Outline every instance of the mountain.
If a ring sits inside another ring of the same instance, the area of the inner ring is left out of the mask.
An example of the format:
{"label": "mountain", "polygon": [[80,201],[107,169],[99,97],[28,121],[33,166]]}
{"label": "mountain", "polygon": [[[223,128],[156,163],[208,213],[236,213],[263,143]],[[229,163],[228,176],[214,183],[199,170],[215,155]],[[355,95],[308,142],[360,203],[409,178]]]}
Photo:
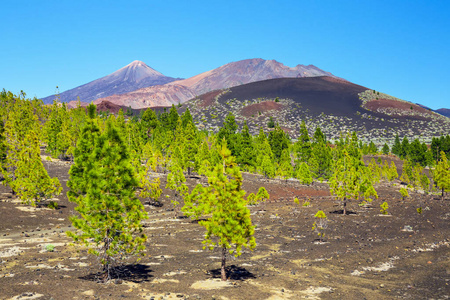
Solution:
{"label": "mountain", "polygon": [[272,129],[267,127],[271,117],[293,138],[297,138],[301,122],[305,121],[311,137],[318,126],[325,133],[328,139],[333,140],[339,139],[342,132],[357,132],[359,137],[366,142],[372,141],[379,146],[393,141],[393,137],[397,134],[401,137],[407,136],[410,141],[419,137],[426,142],[431,142],[431,137],[450,132],[450,119],[410,102],[399,99],[335,77],[323,76],[319,77],[287,78],[270,79],[206,93],[184,103],[178,113],[184,112],[188,107],[199,128],[211,131],[218,131],[228,113],[232,112],[241,127],[246,121],[252,134],[257,136],[260,126],[267,132]]}
{"label": "mountain", "polygon": [[426,106],[421,104],[416,104],[428,110],[433,111],[439,114],[450,118],[450,109],[445,108],[441,108],[436,110],[432,110],[432,109]]}
{"label": "mountain", "polygon": [[299,78],[303,77],[324,76],[336,77],[335,76],[312,65],[298,65],[292,68],[284,65],[274,60],[267,60],[256,58],[229,63],[220,67],[183,80],[174,81],[162,86],[156,86],[142,89],[128,93],[98,99],[94,103],[98,104],[103,101],[107,101],[134,108],[142,108],[156,106],[169,106],[187,101],[193,97],[213,90],[227,88],[253,82],[269,79],[291,77]]}
{"label": "mountain", "polygon": [[438,109],[434,111],[442,115],[450,118],[450,109],[444,108],[440,108],[442,109]]}
{"label": "mountain", "polygon": [[[90,102],[101,97],[105,97],[117,94],[122,94],[146,87],[165,84],[179,79],[168,77],[153,69],[144,63],[136,60],[111,74],[88,83],[61,93],[60,98],[61,103],[76,100],[78,96],[82,102]],[[55,94],[41,99],[47,104],[52,103],[55,98]]]}
{"label": "mountain", "polygon": [[298,78],[301,77],[328,76],[335,77],[330,73],[322,70],[312,65],[305,66],[303,65],[298,65],[292,68],[284,65],[274,60],[266,60],[258,58],[254,59],[250,59],[229,63],[213,70],[199,74],[193,77],[171,83],[189,87],[192,90],[199,95],[213,90],[226,88],[268,79],[292,77]]}

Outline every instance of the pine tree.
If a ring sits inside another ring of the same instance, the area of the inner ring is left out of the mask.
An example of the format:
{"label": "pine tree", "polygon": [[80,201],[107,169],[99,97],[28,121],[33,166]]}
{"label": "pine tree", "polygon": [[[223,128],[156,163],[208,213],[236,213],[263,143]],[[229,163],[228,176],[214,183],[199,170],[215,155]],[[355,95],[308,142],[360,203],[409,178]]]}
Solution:
{"label": "pine tree", "polygon": [[346,149],[343,149],[340,157],[334,164],[334,172],[330,179],[329,185],[331,194],[335,195],[339,199],[343,201],[343,214],[346,215],[346,205],[348,200],[352,198],[357,199],[361,197],[365,199],[370,199],[371,196],[378,197],[370,179],[370,172],[361,160],[349,155]]}
{"label": "pine tree", "polygon": [[238,157],[239,155],[238,150],[239,152],[238,141],[238,137],[237,133],[238,125],[235,120],[235,117],[233,113],[229,112],[224,121],[223,125],[219,130],[218,134],[217,135],[217,141],[221,141],[225,138],[226,141],[229,149],[234,157]]}
{"label": "pine tree", "polygon": [[255,146],[254,146],[256,157],[256,166],[259,173],[263,175],[267,178],[271,178],[275,177],[275,173],[274,156],[267,138],[261,127],[258,137],[255,140]]}
{"label": "pine tree", "polygon": [[400,180],[404,182],[409,185],[412,185],[414,182],[414,167],[413,163],[409,160],[408,159],[404,161],[402,169],[402,174],[400,178]]}
{"label": "pine tree", "polygon": [[405,158],[409,155],[410,151],[410,145],[407,137],[405,136],[402,141],[401,145],[401,149],[400,154],[399,153],[400,158],[404,159]]}
{"label": "pine tree", "polygon": [[148,141],[152,135],[159,122],[157,117],[154,111],[150,108],[146,109],[141,118],[140,127],[140,131],[144,141]]}
{"label": "pine tree", "polygon": [[7,145],[5,135],[4,123],[2,119],[0,117],[0,172],[6,160],[7,149]]}
{"label": "pine tree", "polygon": [[186,199],[183,209],[187,215],[197,217],[203,217],[207,219],[198,223],[206,228],[204,245],[212,250],[217,246],[221,248],[222,257],[221,268],[221,277],[223,281],[227,280],[227,276],[225,271],[227,252],[235,256],[241,255],[242,247],[253,249],[256,245],[254,237],[254,227],[251,221],[250,210],[246,207],[247,201],[244,199],[245,191],[241,189],[242,183],[242,175],[225,143],[223,143],[220,152],[222,159],[222,163],[217,164],[208,175],[208,187],[203,187],[199,184]]}
{"label": "pine tree", "polygon": [[34,131],[29,131],[26,137],[22,142],[16,165],[15,175],[16,179],[9,184],[22,201],[24,203],[34,206],[47,199],[60,194],[62,189],[58,178],[50,178],[42,163],[40,155],[39,141],[37,135]]}
{"label": "pine tree", "polygon": [[129,163],[129,156],[124,142],[117,129],[108,121],[105,133],[99,134],[99,128],[94,118],[95,114],[95,105],[88,106],[89,120],[83,129],[82,134],[75,150],[75,160],[69,172],[70,177],[68,183],[69,190],[68,194],[69,200],[77,204],[75,209],[79,214],[70,218],[77,232],[66,232],[75,242],[82,243],[90,248],[90,252],[100,257],[103,268],[104,280],[108,282],[112,277],[113,265],[116,260],[115,257],[123,258],[128,255],[140,253],[145,249],[144,243],[147,238],[142,232],[140,221],[148,217],[141,202],[134,195],[138,182]]}
{"label": "pine tree", "polygon": [[296,178],[301,182],[299,183],[309,185],[313,182],[313,178],[308,165],[304,162],[302,162],[299,166],[296,173]]}
{"label": "pine tree", "polygon": [[191,169],[195,167],[195,157],[198,151],[199,146],[198,133],[196,128],[193,122],[186,122],[186,124],[183,128],[183,142],[182,146],[183,152],[184,165],[187,169],[189,178],[191,175]]}
{"label": "pine tree", "polygon": [[382,177],[382,169],[379,167],[374,158],[373,157],[369,163],[368,167],[371,173],[372,181],[375,183],[379,183]]}
{"label": "pine tree", "polygon": [[45,124],[45,128],[47,140],[47,148],[52,157],[56,158],[59,156],[60,152],[57,146],[58,139],[58,135],[61,131],[62,119],[62,109],[60,108],[60,104],[56,99],[51,107],[51,111],[49,119]]}
{"label": "pine tree", "polygon": [[438,163],[434,172],[434,180],[436,183],[437,187],[441,189],[441,197],[443,201],[444,199],[444,193],[450,191],[450,168],[449,163],[444,151],[441,151],[440,154],[441,159]]}
{"label": "pine tree", "polygon": [[237,158],[237,163],[241,166],[246,169],[253,168],[255,165],[255,155],[254,150],[253,139],[251,135],[250,136],[249,128],[247,124],[247,122],[245,122],[241,134],[240,132],[239,141],[239,154],[240,154]]}
{"label": "pine tree", "polygon": [[283,150],[288,149],[290,142],[289,137],[281,128],[277,123],[274,130],[272,130],[269,134],[268,139],[272,152],[274,156],[277,161],[279,160],[283,151]]}
{"label": "pine tree", "polygon": [[388,155],[390,150],[388,145],[386,143],[383,145],[382,152],[384,155]]}
{"label": "pine tree", "polygon": [[389,174],[388,180],[391,181],[392,181],[398,178],[399,176],[397,170],[397,168],[394,162],[395,161],[391,161],[390,169]]}
{"label": "pine tree", "polygon": [[256,198],[258,202],[260,201],[265,202],[265,201],[270,199],[270,195],[269,194],[265,188],[266,187],[260,187],[258,190],[257,195],[256,193]]}
{"label": "pine tree", "polygon": [[308,162],[311,156],[311,140],[308,133],[305,122],[303,120],[300,127],[300,134],[298,140],[294,145],[294,147],[297,157],[300,162]]}
{"label": "pine tree", "polygon": [[372,140],[369,144],[368,150],[368,154],[377,154],[378,150],[376,146]]}
{"label": "pine tree", "polygon": [[205,139],[201,144],[197,153],[195,156],[195,170],[196,170],[198,174],[203,175],[207,174],[210,169],[211,165],[210,150],[209,148],[207,139]]}
{"label": "pine tree", "polygon": [[188,189],[185,183],[186,181],[185,177],[180,166],[176,162],[172,162],[172,163],[169,168],[170,173],[167,176],[167,180],[166,189],[170,189],[174,191],[175,191],[175,199],[171,200],[172,204],[176,207],[181,203],[178,200],[179,196],[184,197],[182,198],[186,197],[186,195],[188,191]]}
{"label": "pine tree", "polygon": [[168,119],[168,128],[169,130],[174,131],[176,128],[178,121],[180,118],[177,110],[174,104],[172,104],[172,106],[169,112]]}
{"label": "pine tree", "polygon": [[193,119],[191,114],[189,108],[186,108],[186,110],[182,115],[181,120],[182,118],[182,125],[184,129],[190,122],[193,126],[194,124]]}
{"label": "pine tree", "polygon": [[402,148],[398,134],[395,137],[394,143],[392,147],[392,153],[400,157],[402,150]]}
{"label": "pine tree", "polygon": [[137,176],[140,184],[139,185],[141,189],[139,196],[143,198],[150,198],[149,204],[155,204],[158,200],[161,195],[162,191],[160,187],[160,178],[158,177],[153,178],[153,180],[150,180],[150,171],[156,171],[157,163],[156,157],[153,153],[150,143],[147,143],[143,150],[143,159],[147,161],[142,169],[140,160],[137,168]]}
{"label": "pine tree", "polygon": [[312,146],[311,158],[310,158],[308,163],[314,176],[320,180],[327,179],[329,178],[332,172],[332,153],[331,149],[321,137],[320,134],[315,140]]}
{"label": "pine tree", "polygon": [[291,162],[291,158],[289,153],[289,149],[284,149],[281,154],[281,156],[279,162],[279,166],[277,169],[277,175],[278,175],[284,179],[286,179],[285,180],[287,184],[287,180],[291,175],[292,177],[293,169]]}
{"label": "pine tree", "polygon": [[34,112],[36,103],[29,101],[21,96],[13,102],[9,103],[8,111],[4,128],[4,137],[6,142],[6,156],[4,156],[1,171],[6,182],[11,188],[13,192],[18,195],[22,202],[35,206],[42,201],[59,194],[62,190],[58,179],[50,177],[45,169],[40,156],[40,141],[39,139],[41,128],[38,117]]}

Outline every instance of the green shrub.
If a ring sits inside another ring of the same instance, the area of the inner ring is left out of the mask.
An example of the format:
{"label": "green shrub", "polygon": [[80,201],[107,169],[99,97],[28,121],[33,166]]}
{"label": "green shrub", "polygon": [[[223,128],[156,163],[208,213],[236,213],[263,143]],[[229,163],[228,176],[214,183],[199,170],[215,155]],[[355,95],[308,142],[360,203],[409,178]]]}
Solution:
{"label": "green shrub", "polygon": [[389,207],[387,202],[383,202],[380,206],[381,208],[380,212],[384,215],[387,215],[388,213],[387,211]]}
{"label": "green shrub", "polygon": [[54,250],[55,246],[51,244],[47,244],[45,248],[47,252],[54,252]]}
{"label": "green shrub", "polygon": [[59,207],[58,203],[55,201],[50,201],[47,206],[48,208],[53,209],[58,209]]}
{"label": "green shrub", "polygon": [[402,187],[400,190],[400,194],[401,194],[403,200],[408,197],[409,197],[409,194],[406,188]]}

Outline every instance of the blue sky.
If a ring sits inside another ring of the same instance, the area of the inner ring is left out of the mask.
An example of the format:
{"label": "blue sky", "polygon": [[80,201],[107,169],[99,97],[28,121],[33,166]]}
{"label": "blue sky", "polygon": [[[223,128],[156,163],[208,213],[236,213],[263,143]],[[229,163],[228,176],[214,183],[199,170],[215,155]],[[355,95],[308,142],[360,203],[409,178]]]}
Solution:
{"label": "blue sky", "polygon": [[0,87],[16,93],[23,89],[29,97],[42,97],[53,94],[57,85],[64,91],[109,74],[135,60],[141,60],[167,76],[186,78],[233,61],[250,58],[273,59],[292,67],[298,64],[311,64],[353,82],[406,100],[423,104],[435,109],[443,107],[450,108],[450,31],[450,1],[384,1],[346,0],[272,1],[132,1],[73,1],[65,0],[53,1],[13,0],[0,2],[2,14],[0,21]]}

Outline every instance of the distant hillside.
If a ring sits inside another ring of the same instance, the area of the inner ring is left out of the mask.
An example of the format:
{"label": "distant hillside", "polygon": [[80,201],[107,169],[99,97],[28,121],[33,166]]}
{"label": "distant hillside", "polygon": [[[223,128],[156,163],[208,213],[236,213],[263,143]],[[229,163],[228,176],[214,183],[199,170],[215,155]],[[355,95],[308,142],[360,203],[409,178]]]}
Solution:
{"label": "distant hillside", "polygon": [[420,106],[428,110],[430,110],[442,115],[450,118],[450,109],[443,108],[435,110],[433,110],[430,108],[424,105],[420,104],[417,104]]}
{"label": "distant hillside", "polygon": [[200,74],[187,79],[175,81],[165,85],[145,88],[128,93],[99,99],[95,103],[106,101],[125,106],[130,106],[133,108],[143,108],[155,106],[168,106],[175,104],[182,103],[196,96],[213,90],[226,88],[267,79],[292,77],[297,78],[303,77],[322,76],[324,75],[334,77],[331,73],[322,70],[312,65],[298,65],[292,68],[284,65],[274,60],[265,60],[259,59],[249,59],[230,63],[215,69]]}
{"label": "distant hillside", "polygon": [[440,109],[434,110],[438,113],[442,115],[450,118],[450,109],[442,108]]}
{"label": "distant hillside", "polygon": [[[72,89],[65,91],[60,94],[60,102],[68,102],[76,100],[78,96],[82,102],[86,102],[88,103],[99,98],[114,95],[122,94],[146,87],[165,84],[179,79],[165,76],[159,72],[151,68],[141,61],[135,61],[109,75]],[[55,94],[41,99],[47,104],[52,103],[55,98]]]}
{"label": "distant hillside", "polygon": [[450,119],[446,118],[412,103],[395,98],[337,78],[324,76],[320,77],[270,79],[221,90],[213,91],[197,97],[183,104],[180,113],[188,107],[200,128],[207,130],[217,131],[228,113],[232,112],[241,126],[246,120],[252,133],[257,135],[260,125],[268,132],[267,125],[271,117],[295,139],[298,135],[301,122],[305,120],[311,135],[318,126],[326,133],[328,138],[332,140],[338,139],[341,133],[347,131],[356,131],[363,140],[372,141],[379,145],[387,141],[393,141],[393,137],[397,134],[411,138],[420,137],[425,141],[431,141],[431,137],[450,132]]}

